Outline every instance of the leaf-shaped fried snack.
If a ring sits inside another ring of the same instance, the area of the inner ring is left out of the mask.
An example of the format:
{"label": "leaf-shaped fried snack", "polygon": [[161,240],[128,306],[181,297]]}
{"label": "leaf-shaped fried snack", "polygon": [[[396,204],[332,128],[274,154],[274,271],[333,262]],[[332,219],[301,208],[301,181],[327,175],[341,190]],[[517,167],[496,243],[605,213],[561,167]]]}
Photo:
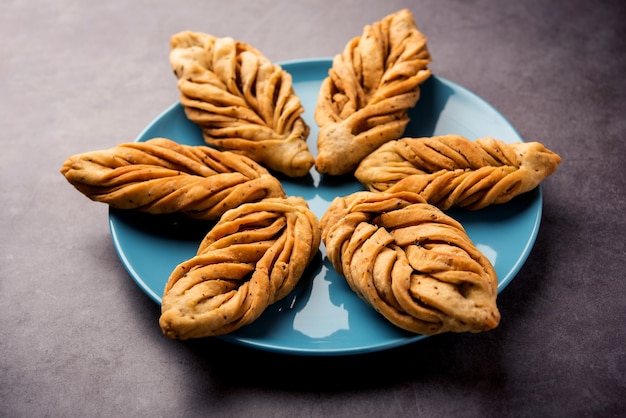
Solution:
{"label": "leaf-shaped fried snack", "polygon": [[444,210],[454,206],[475,210],[494,204],[504,203],[519,195],[535,188],[547,177],[554,173],[562,159],[539,142],[521,142],[508,144],[490,137],[481,138],[473,142],[457,134],[424,138],[406,138],[386,143],[363,160],[355,172],[355,177],[371,191],[410,191],[419,194],[432,204]]}
{"label": "leaf-shaped fried snack", "polygon": [[316,169],[321,173],[336,175],[351,173],[363,158],[387,141],[401,137],[409,120],[407,112],[419,99],[421,84],[432,74],[427,67],[431,59],[426,43],[427,39],[416,27],[410,10],[402,10],[366,27],[361,36],[353,39],[345,46],[343,53],[335,56],[328,76],[322,83],[315,112],[315,121],[320,127],[317,143],[318,153],[315,162]]}
{"label": "leaf-shaped fried snack", "polygon": [[344,276],[357,295],[392,323],[405,330],[427,335],[445,332],[477,332],[489,330],[499,325],[500,315],[496,305],[497,287],[496,273],[490,262],[474,245],[458,222],[413,193],[378,193],[363,191],[335,199],[320,221],[322,236],[330,260],[335,269]]}
{"label": "leaf-shaped fried snack", "polygon": [[228,210],[243,203],[256,201],[269,197],[284,197],[285,193],[279,181],[264,168],[247,157],[229,152],[224,152],[205,146],[192,146],[182,145],[165,138],[156,138],[143,142],[126,143],[107,150],[89,152],[72,156],[66,160],[60,171],[74,187],[93,201],[102,202],[118,209],[133,209],[154,214],[181,213],[193,219],[215,220]]}
{"label": "leaf-shaped fried snack", "polygon": [[310,128],[300,115],[305,111],[293,89],[291,75],[270,61],[258,51],[249,45],[229,38],[218,38],[202,33],[185,31],[172,36],[170,43],[170,63],[178,81],[177,85],[181,93],[180,101],[188,118],[200,126],[205,140],[208,144],[245,155],[268,168],[292,177],[301,177],[308,173],[315,161],[306,143]]}
{"label": "leaf-shaped fried snack", "polygon": [[160,324],[164,334],[171,338],[186,339],[227,334],[255,320],[272,304],[288,295],[299,281],[306,267],[317,253],[320,243],[319,222],[302,198],[298,197],[264,199],[260,202],[246,204],[225,213],[200,244],[196,256],[178,265],[171,274],[164,291]]}

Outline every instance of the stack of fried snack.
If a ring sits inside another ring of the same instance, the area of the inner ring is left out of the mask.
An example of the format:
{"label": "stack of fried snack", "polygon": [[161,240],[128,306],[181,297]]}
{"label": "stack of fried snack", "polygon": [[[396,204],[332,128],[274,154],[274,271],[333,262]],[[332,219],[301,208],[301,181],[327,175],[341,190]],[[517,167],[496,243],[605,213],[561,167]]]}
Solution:
{"label": "stack of fried snack", "polygon": [[[246,43],[195,32],[181,32],[171,38],[170,62],[178,81],[182,105],[188,118],[199,125],[207,146],[186,146],[163,137],[69,157],[60,171],[75,188],[91,199],[121,209],[161,214],[175,212],[216,222],[200,244],[195,256],[177,266],[169,277],[163,293],[160,326],[167,337],[182,339],[228,334],[254,321],[272,304],[292,292],[323,241],[330,261],[358,296],[396,326],[415,333],[478,332],[495,328],[501,318],[496,304],[497,276],[489,260],[474,246],[461,224],[441,211],[456,205],[474,210],[505,202],[534,188],[555,170],[562,159],[539,143],[506,144],[490,137],[474,141],[455,135],[426,138],[401,138],[409,120],[407,111],[419,100],[420,86],[431,74],[427,66],[431,60],[424,35],[418,31],[410,11],[404,9],[364,28],[363,34],[351,40],[333,61],[328,77],[322,82],[314,117],[320,128],[317,157],[313,158],[305,142],[310,130],[300,115],[304,110],[293,89],[290,75]],[[368,190],[337,197],[319,221],[301,197],[287,196],[280,182],[269,170],[295,178],[306,175],[314,164],[317,171],[327,175],[353,174]]]}

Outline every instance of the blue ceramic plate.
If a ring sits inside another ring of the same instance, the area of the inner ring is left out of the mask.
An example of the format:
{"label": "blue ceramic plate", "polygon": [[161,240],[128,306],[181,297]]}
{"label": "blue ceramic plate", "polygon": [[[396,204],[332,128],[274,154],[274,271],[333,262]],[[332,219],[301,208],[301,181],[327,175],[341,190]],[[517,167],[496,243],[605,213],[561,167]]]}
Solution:
{"label": "blue ceramic plate", "polygon": [[[282,353],[312,355],[341,355],[378,351],[415,342],[426,337],[405,332],[392,325],[358,298],[329,264],[322,244],[319,255],[290,296],[272,306],[254,323],[232,334],[219,338],[254,348]],[[211,225],[167,216],[154,216],[111,209],[110,214],[110,228],[114,244],[123,264],[141,289],[159,304],[165,284],[174,266],[194,256],[199,243]],[[542,203],[541,189],[537,189],[505,204],[474,212],[454,210],[448,212],[461,222],[476,245],[493,262],[499,278],[499,291],[503,290],[515,276],[527,258],[534,243],[541,219]],[[473,139],[489,135],[509,143],[522,140],[510,123],[494,108],[476,95],[459,85],[433,75],[422,87],[421,99],[410,113],[411,120],[405,136],[429,136],[455,133]],[[293,76],[294,87],[305,108],[304,118],[311,128],[308,144],[312,152],[316,156],[317,127],[313,118],[319,88],[331,64],[329,59],[283,62],[282,67]],[[313,211],[321,218],[334,197],[363,189],[353,178],[330,178],[320,175],[313,169],[308,177],[297,180],[281,178],[287,194],[304,196]],[[200,131],[185,115],[178,102],[154,120],[136,140],[144,141],[154,137],[165,137],[188,145],[204,145]]]}

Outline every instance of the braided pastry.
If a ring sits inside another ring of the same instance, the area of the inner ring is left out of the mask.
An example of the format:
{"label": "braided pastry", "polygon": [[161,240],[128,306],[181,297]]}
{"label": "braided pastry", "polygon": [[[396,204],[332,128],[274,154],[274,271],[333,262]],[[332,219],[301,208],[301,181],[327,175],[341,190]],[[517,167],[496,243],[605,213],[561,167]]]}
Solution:
{"label": "braided pastry", "polygon": [[155,214],[162,214],[179,212],[196,219],[215,220],[227,210],[247,202],[257,201],[269,197],[284,197],[285,193],[279,181],[258,164],[246,157],[228,152],[224,152],[205,146],[186,146],[164,138],[155,138],[148,141],[122,144],[111,149],[75,155],[67,159],[62,167],[61,172],[76,189],[94,201],[106,203],[117,209],[133,209]]}
{"label": "braided pastry", "polygon": [[385,142],[401,137],[409,120],[407,110],[415,105],[419,98],[421,84],[432,74],[427,67],[431,59],[426,43],[426,37],[416,28],[411,11],[402,10],[364,28],[362,35],[351,40],[345,47],[343,53],[335,56],[328,76],[322,83],[315,112],[315,121],[320,127],[317,143],[318,150],[315,165],[318,172],[333,175],[352,173],[362,159]]}
{"label": "braided pastry", "polygon": [[200,126],[206,142],[221,149],[241,153],[269,168],[292,177],[305,176],[315,162],[305,143],[309,133],[309,127],[300,115],[305,111],[293,89],[291,76],[279,66],[273,64],[258,51],[249,45],[229,38],[217,38],[207,34],[185,31],[171,37],[170,62],[178,81],[178,87],[181,93],[180,100],[188,118]]}
{"label": "braided pastry", "polygon": [[337,271],[345,277],[349,285],[356,294],[392,323],[403,329],[422,334],[435,334],[445,332],[477,332],[489,330],[498,325],[500,317],[496,304],[497,280],[495,270],[489,261],[472,243],[460,223],[426,202],[417,194],[405,192],[395,193],[375,193],[365,191],[335,199],[320,221],[322,237],[330,261]]}
{"label": "braided pastry", "polygon": [[269,198],[259,202],[246,204],[225,213],[215,226],[206,236],[200,245],[196,256],[178,265],[172,273],[164,289],[160,325],[165,335],[171,338],[184,339],[227,334],[252,322],[260,316],[268,306],[283,298],[292,291],[315,254],[319,250],[320,234],[318,219],[309,209],[305,201],[299,197]]}
{"label": "braided pastry", "polygon": [[457,135],[447,135],[428,138],[406,138],[386,143],[363,160],[355,172],[355,177],[371,191],[382,191],[393,192],[405,190],[420,194],[430,203],[444,210],[454,206],[475,210],[494,204],[504,203],[519,195],[535,188],[547,177],[556,171],[561,159],[558,155],[537,142],[507,144],[490,137],[481,138],[474,142]]}

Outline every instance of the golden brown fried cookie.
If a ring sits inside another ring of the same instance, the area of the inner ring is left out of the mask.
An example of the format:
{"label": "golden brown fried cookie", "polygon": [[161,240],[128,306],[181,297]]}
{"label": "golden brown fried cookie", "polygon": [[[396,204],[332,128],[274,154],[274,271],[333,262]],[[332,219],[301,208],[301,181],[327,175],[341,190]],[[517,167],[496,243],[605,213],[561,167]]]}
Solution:
{"label": "golden brown fried cookie", "polygon": [[385,142],[401,137],[409,120],[407,112],[419,99],[421,84],[432,74],[427,67],[431,59],[426,43],[426,38],[417,28],[410,10],[402,10],[364,28],[362,35],[351,40],[345,47],[343,53],[335,56],[328,76],[322,83],[315,111],[315,120],[320,128],[317,142],[318,154],[315,161],[315,168],[321,173],[335,175],[352,173],[363,158]]}
{"label": "golden brown fried cookie", "polygon": [[284,197],[285,193],[279,181],[260,165],[245,156],[221,151],[205,146],[192,146],[182,145],[166,138],[155,138],[147,141],[122,144],[110,149],[79,154],[69,157],[63,164],[61,172],[76,189],[92,200],[105,203],[117,209],[132,209],[154,214],[181,213],[192,218],[214,220],[218,218],[226,211],[243,203],[256,201],[269,197]]}
{"label": "golden brown fried cookie", "polygon": [[320,242],[319,222],[301,197],[266,199],[260,202],[246,204],[225,213],[199,246],[196,256],[176,267],[166,285],[163,296],[160,325],[165,335],[171,338],[185,339],[227,334],[254,321],[272,304],[288,295],[294,288],[319,248]]}
{"label": "golden brown fried cookie", "polygon": [[170,62],[178,81],[177,85],[181,93],[180,100],[189,119],[200,126],[206,142],[223,150],[228,150],[245,155],[272,170],[283,173],[291,177],[301,177],[308,173],[314,162],[306,142],[310,129],[301,116],[304,109],[292,86],[292,76],[279,66],[272,63],[261,53],[250,45],[228,38],[218,38],[204,33],[185,31],[172,36],[170,44]]}
{"label": "golden brown fried cookie", "polygon": [[417,194],[405,192],[391,193],[358,192],[344,197],[336,198],[320,221],[322,236],[329,259],[336,270],[345,277],[349,285],[358,296],[392,323],[403,329],[422,334],[435,334],[445,332],[477,332],[489,330],[499,325],[500,314],[496,305],[497,279],[495,270],[489,261],[473,244],[460,223],[428,203]]}
{"label": "golden brown fried cookie", "polygon": [[490,137],[481,138],[473,142],[457,134],[422,138],[406,138],[386,143],[363,160],[355,172],[355,177],[371,191],[385,191],[389,192],[410,191],[419,194],[432,204],[444,210],[454,206],[475,210],[494,204],[504,203],[519,195],[535,188],[546,178],[555,172],[561,161],[560,157],[538,142],[521,142],[508,144]]}

